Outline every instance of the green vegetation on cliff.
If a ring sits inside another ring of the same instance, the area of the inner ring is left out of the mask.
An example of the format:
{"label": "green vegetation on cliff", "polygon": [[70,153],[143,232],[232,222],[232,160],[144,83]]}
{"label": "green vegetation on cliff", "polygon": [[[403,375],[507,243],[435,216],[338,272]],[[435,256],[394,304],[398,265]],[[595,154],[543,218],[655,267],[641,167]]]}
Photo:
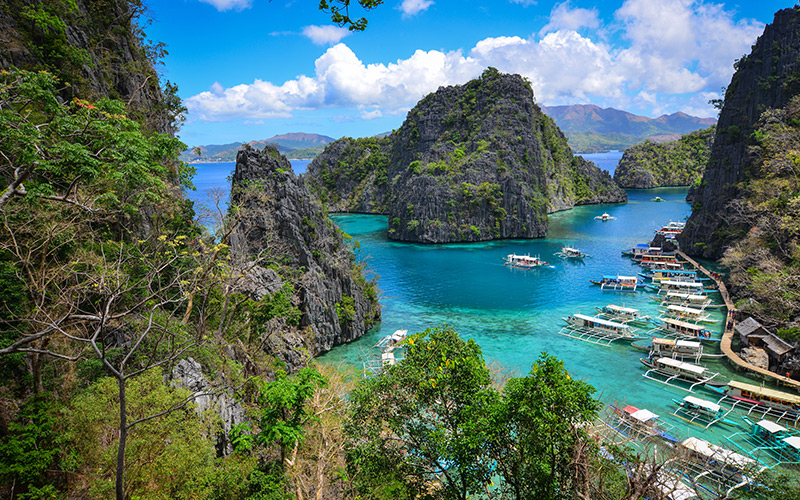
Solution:
{"label": "green vegetation on cliff", "polygon": [[480,77],[460,86],[444,87],[422,99],[408,114],[402,126],[389,137],[381,139],[345,139],[332,143],[308,168],[307,181],[331,211],[380,213],[389,215],[388,235],[392,239],[432,243],[542,237],[546,230],[548,213],[581,204],[625,201],[625,194],[613,182],[609,175],[581,158],[573,156],[566,139],[555,124],[534,102],[530,84],[518,75],[504,75],[489,67]]}
{"label": "green vegetation on cliff", "polygon": [[730,268],[730,280],[739,309],[754,315],[764,323],[776,329],[792,342],[800,340],[798,319],[800,315],[800,111],[800,96],[795,96],[785,108],[765,111],[749,140],[751,154],[756,159],[746,171],[743,179],[735,186],[740,195],[728,204],[725,223],[728,231],[735,231],[734,243],[725,251],[721,262]]}
{"label": "green vegetation on cliff", "polygon": [[710,157],[710,152],[715,134],[715,125],[703,130],[692,132],[675,141],[664,143],[656,143],[649,140],[631,147],[625,151],[614,173],[614,181],[623,188],[650,189],[658,187],[679,186],[688,186],[700,183],[704,171]]}

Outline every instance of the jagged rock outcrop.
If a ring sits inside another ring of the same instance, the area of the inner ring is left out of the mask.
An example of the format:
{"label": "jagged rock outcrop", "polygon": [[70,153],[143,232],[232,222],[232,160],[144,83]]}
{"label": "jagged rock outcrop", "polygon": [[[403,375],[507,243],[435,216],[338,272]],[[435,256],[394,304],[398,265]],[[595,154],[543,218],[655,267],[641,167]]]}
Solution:
{"label": "jagged rock outcrop", "polygon": [[219,417],[221,427],[215,436],[217,453],[221,456],[226,456],[233,452],[233,445],[230,438],[230,433],[234,426],[243,422],[246,418],[245,410],[239,402],[234,399],[229,388],[225,389],[215,390],[208,381],[203,373],[201,365],[191,357],[179,361],[172,370],[170,380],[173,387],[188,389],[195,396],[193,400],[197,414],[202,415],[208,412],[212,412]]}
{"label": "jagged rock outcrop", "polygon": [[745,361],[753,365],[766,370],[769,370],[769,356],[765,350],[757,347],[748,347],[741,350],[739,354]]}
{"label": "jagged rock outcrop", "polygon": [[274,318],[263,333],[266,349],[293,369],[301,365],[308,354],[315,355],[328,351],[334,346],[355,340],[365,333],[381,315],[374,282],[365,279],[360,264],[355,262],[352,249],[345,242],[346,235],[334,224],[300,178],[293,174],[289,161],[273,146],[268,145],[262,151],[247,147],[239,152],[233,177],[231,203],[240,222],[230,238],[232,256],[246,266],[244,290],[257,300],[274,296],[278,290],[289,295],[300,316],[294,324],[287,318]]}
{"label": "jagged rock outcrop", "polygon": [[727,247],[749,228],[741,227],[730,217],[732,211],[730,205],[743,196],[745,187],[742,183],[758,174],[754,166],[759,159],[748,150],[758,140],[754,133],[764,110],[784,108],[800,88],[800,13],[795,7],[776,12],[772,25],[768,25],[753,47],[752,52],[735,63],[736,70],[726,91],[710,159],[701,184],[689,193],[693,203],[693,211],[679,240],[683,249],[691,255],[718,259]]}
{"label": "jagged rock outcrop", "polygon": [[624,202],[627,197],[606,172],[572,153],[565,137],[554,123],[535,103],[530,85],[520,75],[504,75],[490,68],[480,78],[459,86],[444,87],[422,99],[408,114],[402,126],[386,139],[343,139],[330,145],[308,168],[307,181],[330,210],[387,214],[389,218],[389,239],[433,243],[476,241],[510,238],[535,238],[544,236],[547,228],[547,213],[567,209],[580,204]]}
{"label": "jagged rock outcrop", "polygon": [[117,98],[129,104],[128,111],[135,119],[140,119],[146,127],[161,133],[175,133],[174,121],[180,109],[171,107],[169,100],[178,101],[174,96],[166,96],[159,85],[159,78],[153,66],[161,47],[146,46],[147,42],[141,37],[138,18],[145,9],[143,5],[125,0],[74,0],[70,2],[58,1],[8,0],[0,3],[0,71],[13,67],[33,71],[46,70],[56,75],[65,84],[61,95],[66,99],[77,97],[94,100],[103,97]]}
{"label": "jagged rock outcrop", "polygon": [[649,140],[626,149],[614,173],[614,180],[622,188],[647,189],[675,186],[688,186],[699,183],[709,159],[711,147],[713,143],[715,126],[682,136],[679,140],[663,143],[657,143]]}

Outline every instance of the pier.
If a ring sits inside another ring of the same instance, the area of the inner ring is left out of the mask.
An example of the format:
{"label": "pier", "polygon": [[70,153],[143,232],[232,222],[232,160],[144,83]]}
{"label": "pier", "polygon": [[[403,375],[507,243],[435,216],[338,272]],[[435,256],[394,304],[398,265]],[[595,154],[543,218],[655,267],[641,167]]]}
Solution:
{"label": "pier", "polygon": [[[800,381],[795,380],[764,369],[747,362],[731,349],[731,345],[734,333],[735,318],[729,313],[724,332],[720,344],[720,348],[727,358],[735,365],[739,368],[758,374],[763,378],[769,378],[774,380],[780,384],[794,388],[796,390],[800,390]],[[694,266],[698,270],[713,280],[717,285],[721,296],[729,312],[735,310],[735,307],[724,283],[717,275],[712,273],[682,251],[678,251],[679,255]]]}

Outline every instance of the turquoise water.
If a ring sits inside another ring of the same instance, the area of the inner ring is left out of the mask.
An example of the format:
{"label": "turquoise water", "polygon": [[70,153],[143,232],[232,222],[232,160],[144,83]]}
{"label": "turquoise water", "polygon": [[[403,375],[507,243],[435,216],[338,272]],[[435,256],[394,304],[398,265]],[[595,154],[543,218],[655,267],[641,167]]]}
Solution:
{"label": "turquoise water", "polygon": [[[444,323],[453,326],[463,337],[472,338],[482,347],[486,360],[518,375],[526,374],[541,352],[546,351],[562,359],[573,377],[586,380],[598,390],[597,395],[606,403],[629,404],[654,411],[667,421],[684,429],[681,437],[695,435],[723,444],[723,435],[733,432],[731,428],[707,431],[687,423],[669,414],[676,408],[672,399],[681,399],[689,393],[642,378],[645,369],[638,360],[646,354],[627,345],[599,346],[556,334],[563,324],[562,318],[572,313],[595,314],[596,308],[612,303],[637,308],[652,316],[658,316],[657,305],[647,292],[625,293],[603,291],[588,282],[605,274],[634,275],[642,269],[621,254],[621,250],[652,238],[654,229],[668,222],[685,220],[690,211],[685,188],[664,188],[655,190],[630,190],[628,203],[579,207],[551,215],[547,239],[451,245],[421,245],[394,243],[386,239],[386,217],[365,215],[336,215],[335,221],[360,243],[359,255],[378,276],[383,309],[382,322],[357,341],[334,349],[319,359],[325,364],[361,366],[364,360],[375,353],[372,347],[379,338],[401,328],[415,333]],[[551,265],[530,270],[511,269],[503,265],[503,257],[510,253],[538,255]],[[582,262],[563,260],[553,255],[566,243],[593,256]],[[729,377],[732,373],[722,361],[704,362],[708,367]],[[604,222],[593,218],[605,211],[617,219]],[[715,401],[714,393],[695,390],[699,397]],[[664,199],[661,204],[649,200],[657,195]],[[724,319],[724,309],[711,313]],[[721,331],[722,323],[710,328]]]}

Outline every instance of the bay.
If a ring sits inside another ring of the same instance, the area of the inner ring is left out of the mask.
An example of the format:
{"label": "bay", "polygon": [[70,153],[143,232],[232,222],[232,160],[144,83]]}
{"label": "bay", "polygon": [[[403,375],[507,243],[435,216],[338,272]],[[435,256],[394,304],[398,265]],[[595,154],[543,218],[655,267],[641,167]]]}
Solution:
{"label": "bay", "polygon": [[[377,352],[372,346],[382,337],[402,328],[412,333],[447,324],[455,328],[463,337],[473,339],[481,346],[487,362],[506,374],[525,375],[542,351],[559,357],[574,378],[584,379],[597,389],[597,396],[607,403],[648,408],[682,430],[682,438],[695,435],[724,445],[723,434],[732,432],[728,429],[703,430],[671,415],[675,402],[689,393],[643,378],[645,369],[639,360],[647,354],[628,345],[599,346],[559,335],[564,317],[574,313],[596,315],[598,307],[614,304],[636,308],[653,317],[659,316],[658,305],[647,292],[625,293],[603,291],[588,282],[608,274],[636,275],[641,269],[620,251],[653,238],[654,229],[671,221],[684,221],[690,213],[686,188],[664,188],[652,190],[628,190],[628,203],[584,206],[549,215],[548,238],[536,240],[511,240],[469,244],[425,245],[391,242],[386,237],[387,217],[368,215],[333,215],[338,225],[359,242],[358,255],[378,277],[382,309],[382,322],[357,341],[334,349],[319,358],[321,363],[337,366],[350,365],[358,368]],[[510,253],[538,255],[551,265],[529,270],[512,269],[503,265],[503,258]],[[561,259],[553,255],[564,245],[574,246],[591,256],[582,262]],[[739,374],[733,374],[724,361],[703,362],[726,377],[745,379]],[[701,388],[695,391],[699,397],[716,401],[720,395]],[[711,328],[720,331],[726,314],[721,308],[711,313],[721,322]],[[606,222],[593,218],[605,212],[617,218]],[[656,196],[663,198],[665,202],[650,201]]]}

